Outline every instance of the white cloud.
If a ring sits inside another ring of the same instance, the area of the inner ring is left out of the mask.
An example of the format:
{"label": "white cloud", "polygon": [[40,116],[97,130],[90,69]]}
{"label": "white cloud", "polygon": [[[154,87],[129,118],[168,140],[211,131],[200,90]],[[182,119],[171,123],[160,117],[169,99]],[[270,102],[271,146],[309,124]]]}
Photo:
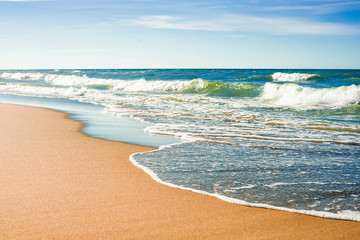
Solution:
{"label": "white cloud", "polygon": [[133,24],[145,26],[150,28],[165,29],[190,30],[211,31],[240,32],[254,32],[267,33],[279,35],[351,35],[360,33],[360,26],[356,25],[342,24],[322,22],[318,22],[300,18],[272,17],[260,17],[245,15],[228,15],[230,14],[208,19],[189,19],[165,15],[152,15],[142,16],[136,19],[128,21]]}
{"label": "white cloud", "polygon": [[180,17],[176,17],[164,15],[150,15],[148,16],[143,16],[137,19],[129,21],[132,22],[130,23],[146,26],[151,28],[166,29],[190,30],[214,31],[228,31],[232,30],[232,28],[223,24],[219,24],[209,21],[205,20],[200,20],[192,21],[186,20]]}

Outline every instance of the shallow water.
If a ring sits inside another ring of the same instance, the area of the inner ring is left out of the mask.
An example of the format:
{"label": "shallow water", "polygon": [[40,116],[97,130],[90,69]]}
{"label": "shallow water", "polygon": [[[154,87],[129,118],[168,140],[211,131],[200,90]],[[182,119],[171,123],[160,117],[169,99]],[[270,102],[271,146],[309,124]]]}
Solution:
{"label": "shallow water", "polygon": [[126,117],[118,117],[103,113],[104,107],[97,105],[81,102],[75,100],[33,97],[13,95],[8,95],[0,94],[0,102],[2,103],[15,104],[45,108],[67,113],[71,119],[77,120],[85,124],[81,131],[86,134],[95,137],[115,141],[121,141],[145,146],[158,147],[165,145],[172,144],[180,142],[180,140],[169,136],[151,135],[144,132],[144,129],[150,125],[132,118]]}

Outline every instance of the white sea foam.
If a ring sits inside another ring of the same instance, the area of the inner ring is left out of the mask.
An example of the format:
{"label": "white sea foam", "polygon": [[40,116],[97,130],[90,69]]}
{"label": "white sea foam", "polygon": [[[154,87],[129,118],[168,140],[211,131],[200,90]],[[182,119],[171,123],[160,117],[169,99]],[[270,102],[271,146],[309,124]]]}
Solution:
{"label": "white sea foam", "polygon": [[73,75],[63,75],[51,74],[47,74],[44,78],[45,81],[52,84],[62,86],[82,86],[94,84],[98,81],[95,79],[89,78],[85,75],[81,76]]}
{"label": "white sea foam", "polygon": [[86,102],[95,104],[100,105],[105,105],[105,101],[111,103],[114,96],[110,95],[105,92],[99,91],[95,89],[90,89],[83,87],[79,88],[71,87],[63,88],[65,87],[40,86],[29,85],[7,84],[0,84],[0,93],[7,94],[21,95],[28,96],[40,97],[51,98],[61,98],[81,101],[82,102]]}
{"label": "white sea foam", "polygon": [[207,89],[205,93],[218,95],[225,94],[246,94],[250,94],[256,87],[242,84],[236,85],[225,85],[218,87],[214,87],[210,85],[210,89],[208,89],[209,85],[209,82],[200,78],[191,80],[146,80],[143,78],[132,80],[112,79],[96,78],[88,77],[86,74],[78,75],[79,71],[75,70],[70,75],[66,74],[42,73],[21,73],[23,72],[11,73],[5,72],[0,75],[2,78],[18,80],[43,80],[47,83],[57,86],[76,87],[95,87],[104,86],[108,89],[125,92],[157,92],[161,93],[168,92],[194,92],[192,93],[200,92],[205,89]]}
{"label": "white sea foam", "polygon": [[196,80],[190,81],[147,81],[144,79],[139,79],[141,80],[129,81],[117,81],[115,86],[114,87],[115,90],[119,90],[129,92],[134,92],[138,91],[145,92],[176,92],[183,91],[189,87]]}
{"label": "white sea foam", "polygon": [[251,184],[249,185],[238,187],[233,187],[232,189],[236,190],[239,189],[250,189],[255,187],[256,186]]}
{"label": "white sea foam", "polygon": [[45,77],[45,81],[52,84],[62,86],[83,86],[100,85],[107,86],[115,90],[129,92],[176,92],[183,91],[192,86],[196,85],[201,85],[202,81],[197,79],[190,81],[159,81],[148,81],[142,78],[137,80],[104,79],[98,78],[90,78],[85,75],[81,76],[73,75],[67,75],[47,74]]}
{"label": "white sea foam", "polygon": [[[8,79],[25,80],[37,80],[43,78],[46,82],[56,86],[73,87],[106,86],[115,91],[134,92],[180,92],[201,81],[197,80],[187,81],[146,81],[145,79],[131,80],[132,81],[126,80],[105,79],[97,78],[90,78],[85,75],[81,76],[73,75],[43,74],[16,73],[3,73],[1,76]],[[16,88],[20,90],[20,86]],[[59,88],[59,91],[64,90]],[[24,91],[28,91],[25,88]]]}
{"label": "white sea foam", "polygon": [[30,96],[44,97],[55,98],[69,98],[71,99],[78,96],[82,96],[85,92],[86,94],[87,89],[84,88],[78,89],[70,87],[71,88],[59,88],[53,87],[31,86],[26,86],[14,84],[7,84],[3,85],[0,85],[0,92],[7,94],[14,94]]}
{"label": "white sea foam", "polygon": [[42,73],[25,73],[17,72],[15,73],[5,72],[0,75],[1,78],[16,80],[38,80],[44,77],[44,74]]}
{"label": "white sea foam", "polygon": [[304,81],[312,79],[319,76],[315,74],[294,73],[287,73],[277,72],[273,74],[272,77],[275,81],[284,81],[291,82]]}
{"label": "white sea foam", "polygon": [[276,183],[265,185],[264,186],[272,188],[279,186],[291,185],[295,185],[298,183],[288,183],[278,182]]}
{"label": "white sea foam", "polygon": [[360,86],[353,85],[349,86],[343,86],[335,88],[318,88],[304,87],[293,83],[279,84],[270,83],[266,83],[264,87],[263,92],[260,98],[264,100],[269,101],[274,104],[278,106],[287,106],[297,108],[307,108],[324,107],[328,106],[333,107],[345,106],[349,104],[358,103],[360,102]]}
{"label": "white sea foam", "polygon": [[111,88],[115,87],[118,84],[124,84],[124,82],[128,82],[132,83],[137,80],[131,81],[116,80],[110,79],[94,78],[90,78],[84,74],[84,75],[80,76],[76,75],[65,75],[51,74],[47,74],[44,78],[45,81],[54,85],[61,86],[85,86],[83,87],[95,85],[103,86],[107,86]]}

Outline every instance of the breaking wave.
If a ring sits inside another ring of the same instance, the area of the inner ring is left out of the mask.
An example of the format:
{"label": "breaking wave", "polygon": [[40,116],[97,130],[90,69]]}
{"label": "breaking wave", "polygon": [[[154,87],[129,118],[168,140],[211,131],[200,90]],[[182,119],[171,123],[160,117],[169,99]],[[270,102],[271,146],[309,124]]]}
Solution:
{"label": "breaking wave", "polygon": [[349,86],[344,86],[333,88],[318,88],[304,87],[293,83],[279,84],[270,83],[266,83],[260,98],[266,101],[272,102],[279,106],[285,106],[297,108],[312,108],[322,106],[338,107],[345,106],[351,104],[359,104],[360,100],[360,86],[353,85]]}
{"label": "breaking wave", "polygon": [[185,93],[196,93],[205,94],[209,96],[236,97],[234,96],[241,97],[252,97],[260,95],[261,90],[260,86],[256,84],[245,83],[235,84],[229,84],[218,82],[211,82],[201,79],[195,79],[189,87],[189,88],[183,91]]}
{"label": "breaking wave", "polygon": [[321,78],[319,75],[315,74],[294,73],[287,73],[277,72],[273,74],[272,75],[272,79],[276,81],[293,82],[304,81],[316,79]]}
{"label": "breaking wave", "polygon": [[19,72],[13,73],[5,72],[1,74],[0,77],[5,79],[20,80],[38,80],[43,78],[44,76],[44,74],[40,73],[23,73]]}
{"label": "breaking wave", "polygon": [[203,79],[183,80],[170,81],[166,80],[148,81],[142,78],[135,80],[106,79],[98,78],[90,78],[85,75],[74,75],[44,74],[42,73],[2,73],[1,77],[6,79],[25,80],[37,80],[41,79],[48,83],[56,86],[73,87],[83,87],[99,89],[110,89],[115,91],[132,92],[167,92],[190,93],[194,93],[203,94],[211,96],[216,96],[231,97],[235,96],[240,97],[252,97],[257,96],[261,93],[261,88],[258,84],[242,83],[231,84],[207,81]]}

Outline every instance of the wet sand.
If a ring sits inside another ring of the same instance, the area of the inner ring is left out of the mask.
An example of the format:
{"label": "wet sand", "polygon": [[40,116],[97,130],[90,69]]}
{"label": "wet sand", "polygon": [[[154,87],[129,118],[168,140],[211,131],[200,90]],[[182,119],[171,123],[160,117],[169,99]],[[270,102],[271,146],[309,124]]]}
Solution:
{"label": "wet sand", "polygon": [[118,142],[114,142],[90,137],[80,132],[82,124],[76,121],[67,119],[66,114],[45,109],[13,105],[0,104],[0,239],[303,239],[360,239],[360,222],[345,221],[328,219],[287,212],[242,206],[225,202],[216,198],[169,187],[156,182],[148,175],[129,161],[129,155],[133,153],[152,150],[153,148]]}

